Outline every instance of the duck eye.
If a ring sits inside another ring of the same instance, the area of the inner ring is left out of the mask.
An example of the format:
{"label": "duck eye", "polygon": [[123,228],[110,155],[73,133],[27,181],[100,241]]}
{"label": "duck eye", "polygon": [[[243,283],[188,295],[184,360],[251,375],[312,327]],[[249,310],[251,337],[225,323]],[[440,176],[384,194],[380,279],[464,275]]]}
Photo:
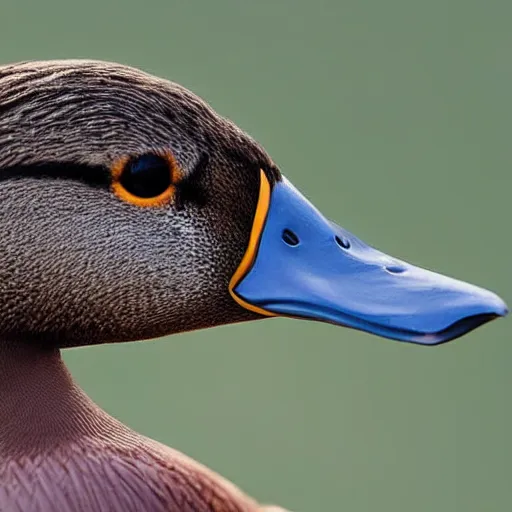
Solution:
{"label": "duck eye", "polygon": [[112,170],[113,181],[112,186],[114,192],[120,199],[138,206],[162,206],[169,203],[174,198],[178,170],[176,162],[171,155],[146,154],[132,158],[123,159],[115,164]]}
{"label": "duck eye", "polygon": [[135,196],[142,198],[152,198],[158,196],[166,191],[172,184],[171,174],[167,160],[156,155],[145,155],[128,161],[120,177],[119,182],[127,191]]}

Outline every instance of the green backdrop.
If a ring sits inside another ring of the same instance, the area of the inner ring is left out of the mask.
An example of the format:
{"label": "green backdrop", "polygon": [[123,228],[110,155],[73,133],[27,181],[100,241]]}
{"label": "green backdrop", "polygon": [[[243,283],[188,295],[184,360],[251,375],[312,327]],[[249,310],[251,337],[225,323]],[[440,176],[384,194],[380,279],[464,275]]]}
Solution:
{"label": "green backdrop", "polygon": [[[1,0],[0,62],[39,58],[87,57],[124,62],[179,82],[198,93],[260,141],[291,180],[328,215],[370,243],[401,258],[493,289],[512,303],[512,278],[510,273],[512,70],[512,3],[508,0],[356,0],[308,1],[304,0],[98,1],[77,2]],[[228,477],[262,501],[277,502],[297,512],[344,511],[487,512],[512,510],[511,320],[498,320],[451,344],[428,350],[326,325],[278,319],[187,334],[152,342],[71,350],[64,354],[77,380],[100,405],[137,430],[184,451]]]}

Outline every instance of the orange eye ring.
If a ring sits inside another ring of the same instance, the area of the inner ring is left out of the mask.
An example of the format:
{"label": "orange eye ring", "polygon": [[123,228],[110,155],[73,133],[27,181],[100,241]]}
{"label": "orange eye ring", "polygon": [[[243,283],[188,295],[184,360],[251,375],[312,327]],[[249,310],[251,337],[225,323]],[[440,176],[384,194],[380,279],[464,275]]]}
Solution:
{"label": "orange eye ring", "polygon": [[[129,156],[124,156],[115,161],[111,168],[111,172],[112,182],[111,187],[112,191],[117,197],[123,201],[139,207],[161,207],[169,205],[174,201],[176,193],[176,185],[181,181],[183,174],[170,150],[159,153],[152,153],[135,157]],[[133,169],[132,165],[137,165],[141,158],[152,159],[159,162],[160,175],[168,171],[169,175],[163,177],[167,186],[163,191],[148,196],[144,195],[139,195],[133,191],[128,190],[123,180],[126,173]]]}

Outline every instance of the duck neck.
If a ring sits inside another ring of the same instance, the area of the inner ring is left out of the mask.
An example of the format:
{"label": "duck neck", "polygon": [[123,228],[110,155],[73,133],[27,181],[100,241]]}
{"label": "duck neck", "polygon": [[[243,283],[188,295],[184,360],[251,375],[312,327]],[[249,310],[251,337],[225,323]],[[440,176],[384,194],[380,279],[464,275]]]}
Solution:
{"label": "duck neck", "polygon": [[21,450],[42,451],[64,441],[86,435],[93,435],[104,428],[110,417],[95,405],[74,382],[61,357],[59,348],[45,349],[18,342],[0,342],[0,458]]}

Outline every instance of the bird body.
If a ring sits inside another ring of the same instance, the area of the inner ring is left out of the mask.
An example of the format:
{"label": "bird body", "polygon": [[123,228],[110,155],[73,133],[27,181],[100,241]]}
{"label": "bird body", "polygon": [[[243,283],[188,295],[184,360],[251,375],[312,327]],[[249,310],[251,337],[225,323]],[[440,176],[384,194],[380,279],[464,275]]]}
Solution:
{"label": "bird body", "polygon": [[184,331],[278,315],[314,319],[365,330],[384,337],[422,344],[436,344],[451,340],[506,312],[506,305],[493,293],[413,266],[374,250],[345,230],[326,220],[283,176],[261,146],[184,87],[119,64],[70,60],[23,63],[0,67],[0,393],[0,510],[8,512],[165,512],[277,512],[283,509],[263,507],[228,481],[182,454],[135,432],[96,406],[73,380],[60,357],[61,348],[150,339]]}
{"label": "bird body", "polygon": [[[91,401],[72,379],[57,351],[39,353],[23,348],[10,351],[12,371],[2,372],[1,409],[3,422],[0,435],[0,509],[7,511],[156,511],[261,511],[255,501],[246,496],[233,485],[203,466],[180,453],[135,432],[107,414]],[[25,364],[33,373],[35,380],[19,379]],[[10,389],[5,389],[6,382]]]}

